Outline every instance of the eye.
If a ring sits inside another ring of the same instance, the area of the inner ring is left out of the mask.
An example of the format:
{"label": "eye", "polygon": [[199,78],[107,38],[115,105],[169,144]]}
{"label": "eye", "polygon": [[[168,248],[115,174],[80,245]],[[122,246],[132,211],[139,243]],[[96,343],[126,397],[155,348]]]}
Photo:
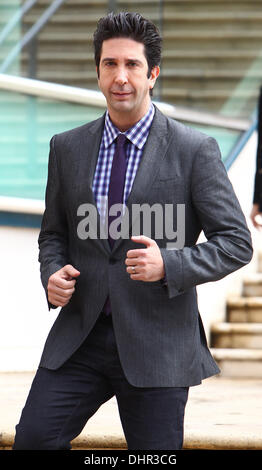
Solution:
{"label": "eye", "polygon": [[128,65],[132,67],[134,67],[138,65],[137,62],[131,61],[127,63],[129,64]]}

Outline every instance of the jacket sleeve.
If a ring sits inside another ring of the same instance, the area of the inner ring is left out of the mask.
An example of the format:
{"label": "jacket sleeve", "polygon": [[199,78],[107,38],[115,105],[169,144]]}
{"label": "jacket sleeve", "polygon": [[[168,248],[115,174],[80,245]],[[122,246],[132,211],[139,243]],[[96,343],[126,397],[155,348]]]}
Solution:
{"label": "jacket sleeve", "polygon": [[[49,277],[57,271],[67,264],[67,228],[66,217],[63,202],[62,191],[59,174],[57,158],[55,148],[55,135],[50,142],[50,148],[48,168],[48,176],[45,199],[45,210],[42,221],[41,228],[38,240],[39,248],[39,260],[40,264],[41,280],[47,296],[47,286]],[[48,302],[49,308],[57,308]]]}
{"label": "jacket sleeve", "polygon": [[202,143],[195,156],[193,164],[191,182],[191,194],[193,206],[207,241],[194,245],[175,250],[161,249],[161,253],[164,261],[169,297],[174,297],[199,284],[218,280],[250,262],[253,253],[250,233],[246,224],[245,218],[235,194],[221,158],[220,151],[215,139],[208,137]]}

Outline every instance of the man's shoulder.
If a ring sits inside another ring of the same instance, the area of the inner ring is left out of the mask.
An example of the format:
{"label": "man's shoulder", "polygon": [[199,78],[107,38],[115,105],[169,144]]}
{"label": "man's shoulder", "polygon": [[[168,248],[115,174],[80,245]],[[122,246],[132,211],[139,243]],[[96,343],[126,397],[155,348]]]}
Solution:
{"label": "man's shoulder", "polygon": [[179,121],[172,117],[170,117],[158,109],[157,108],[156,115],[156,124],[161,123],[162,127],[165,122],[166,131],[169,135],[175,139],[176,143],[181,142],[185,146],[198,146],[207,139],[210,139],[210,136],[188,124]]}
{"label": "man's shoulder", "polygon": [[[214,160],[221,159],[221,154],[218,143],[215,138],[191,126],[178,121],[172,117],[168,117],[158,110],[157,110],[155,118],[155,129],[152,128],[152,136],[158,135],[159,139],[163,134],[165,137],[166,147],[171,154],[177,159],[179,158],[183,164],[189,168],[191,168],[192,164],[197,156],[201,155],[205,158],[209,159],[209,161]],[[157,132],[157,126],[161,130]]]}

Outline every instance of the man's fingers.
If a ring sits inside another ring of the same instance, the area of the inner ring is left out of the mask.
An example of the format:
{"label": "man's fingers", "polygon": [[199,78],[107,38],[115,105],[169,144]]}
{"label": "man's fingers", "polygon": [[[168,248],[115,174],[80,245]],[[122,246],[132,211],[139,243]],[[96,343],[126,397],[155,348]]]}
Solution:
{"label": "man's fingers", "polygon": [[133,236],[131,237],[132,241],[136,242],[137,243],[142,243],[148,246],[149,246],[155,243],[156,242],[152,239],[144,235],[139,235],[137,236]]}
{"label": "man's fingers", "polygon": [[70,289],[74,287],[76,283],[76,280],[74,279],[68,280],[61,277],[57,275],[56,277],[55,275],[50,277],[49,284],[52,285],[52,284],[59,288],[67,290],[68,289]]}
{"label": "man's fingers", "polygon": [[132,250],[128,250],[127,255],[128,258],[133,258],[142,257],[146,255],[146,252],[149,247],[152,247],[156,245],[156,244],[155,240],[152,239],[143,235],[139,235],[141,236],[133,236],[131,237],[132,241],[146,245],[146,248],[136,249]]}
{"label": "man's fingers", "polygon": [[137,281],[141,280],[142,281],[146,281],[146,279],[142,276],[144,275],[138,274],[131,274],[130,277],[132,280],[137,280]]}
{"label": "man's fingers", "polygon": [[[250,215],[251,220],[253,224],[256,229],[260,230],[262,226],[261,218],[262,214],[259,207],[259,204],[255,203],[254,205],[253,203],[252,209]],[[257,220],[257,216],[259,216],[258,218]]]}
{"label": "man's fingers", "polygon": [[251,216],[251,220],[253,224],[256,229],[261,229],[262,227],[262,223],[260,222],[254,217],[252,218]]}
{"label": "man's fingers", "polygon": [[80,276],[80,272],[71,265],[66,265],[58,271],[49,277],[47,289],[48,291],[48,299],[51,304],[57,306],[64,306],[68,303],[72,296],[75,290],[76,279],[73,278]]}
{"label": "man's fingers", "polygon": [[127,253],[127,258],[132,258],[132,259],[141,257],[145,256],[145,251],[142,249],[136,249],[132,250],[129,250]]}
{"label": "man's fingers", "polygon": [[164,268],[163,259],[159,248],[156,242],[150,238],[143,235],[138,237],[131,237],[133,242],[143,243],[147,247],[143,249],[128,250],[126,259],[125,263],[127,267],[126,270],[132,280],[139,280],[143,281],[150,282],[156,281],[162,279],[164,275]]}
{"label": "man's fingers", "polygon": [[50,276],[49,281],[50,284],[54,283],[54,284],[62,289],[68,289],[73,288],[76,282],[75,278],[79,276],[80,272],[71,265],[65,265],[64,267]]}
{"label": "man's fingers", "polygon": [[68,277],[74,278],[79,276],[80,274],[80,272],[71,265],[67,265],[62,268],[63,274],[64,274]]}
{"label": "man's fingers", "polygon": [[148,247],[154,245],[156,242],[152,239],[148,237],[143,235],[138,235],[140,236],[132,236],[131,239],[133,241],[136,243],[140,243],[146,245]]}
{"label": "man's fingers", "polygon": [[133,256],[126,258],[125,260],[125,264],[128,266],[133,266],[139,264],[144,264],[143,261],[144,258],[143,257],[137,258],[139,257],[131,257]]}
{"label": "man's fingers", "polygon": [[62,307],[68,304],[68,303],[70,299],[65,299],[65,298],[58,295],[49,295],[48,298],[49,302],[53,305],[57,306],[57,307],[61,306]]}
{"label": "man's fingers", "polygon": [[71,297],[75,290],[75,288],[74,287],[70,289],[64,289],[59,287],[54,284],[51,283],[49,286],[49,292],[54,295],[58,295],[64,298],[68,298]]}

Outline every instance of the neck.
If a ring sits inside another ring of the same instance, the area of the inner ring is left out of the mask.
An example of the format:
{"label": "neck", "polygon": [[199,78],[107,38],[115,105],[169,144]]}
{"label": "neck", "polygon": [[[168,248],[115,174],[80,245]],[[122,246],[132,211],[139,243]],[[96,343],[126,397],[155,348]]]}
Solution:
{"label": "neck", "polygon": [[113,124],[122,132],[124,132],[133,126],[144,117],[147,113],[150,107],[151,103],[151,100],[146,107],[140,110],[140,112],[130,113],[130,111],[118,113],[108,107],[108,110],[110,118]]}

